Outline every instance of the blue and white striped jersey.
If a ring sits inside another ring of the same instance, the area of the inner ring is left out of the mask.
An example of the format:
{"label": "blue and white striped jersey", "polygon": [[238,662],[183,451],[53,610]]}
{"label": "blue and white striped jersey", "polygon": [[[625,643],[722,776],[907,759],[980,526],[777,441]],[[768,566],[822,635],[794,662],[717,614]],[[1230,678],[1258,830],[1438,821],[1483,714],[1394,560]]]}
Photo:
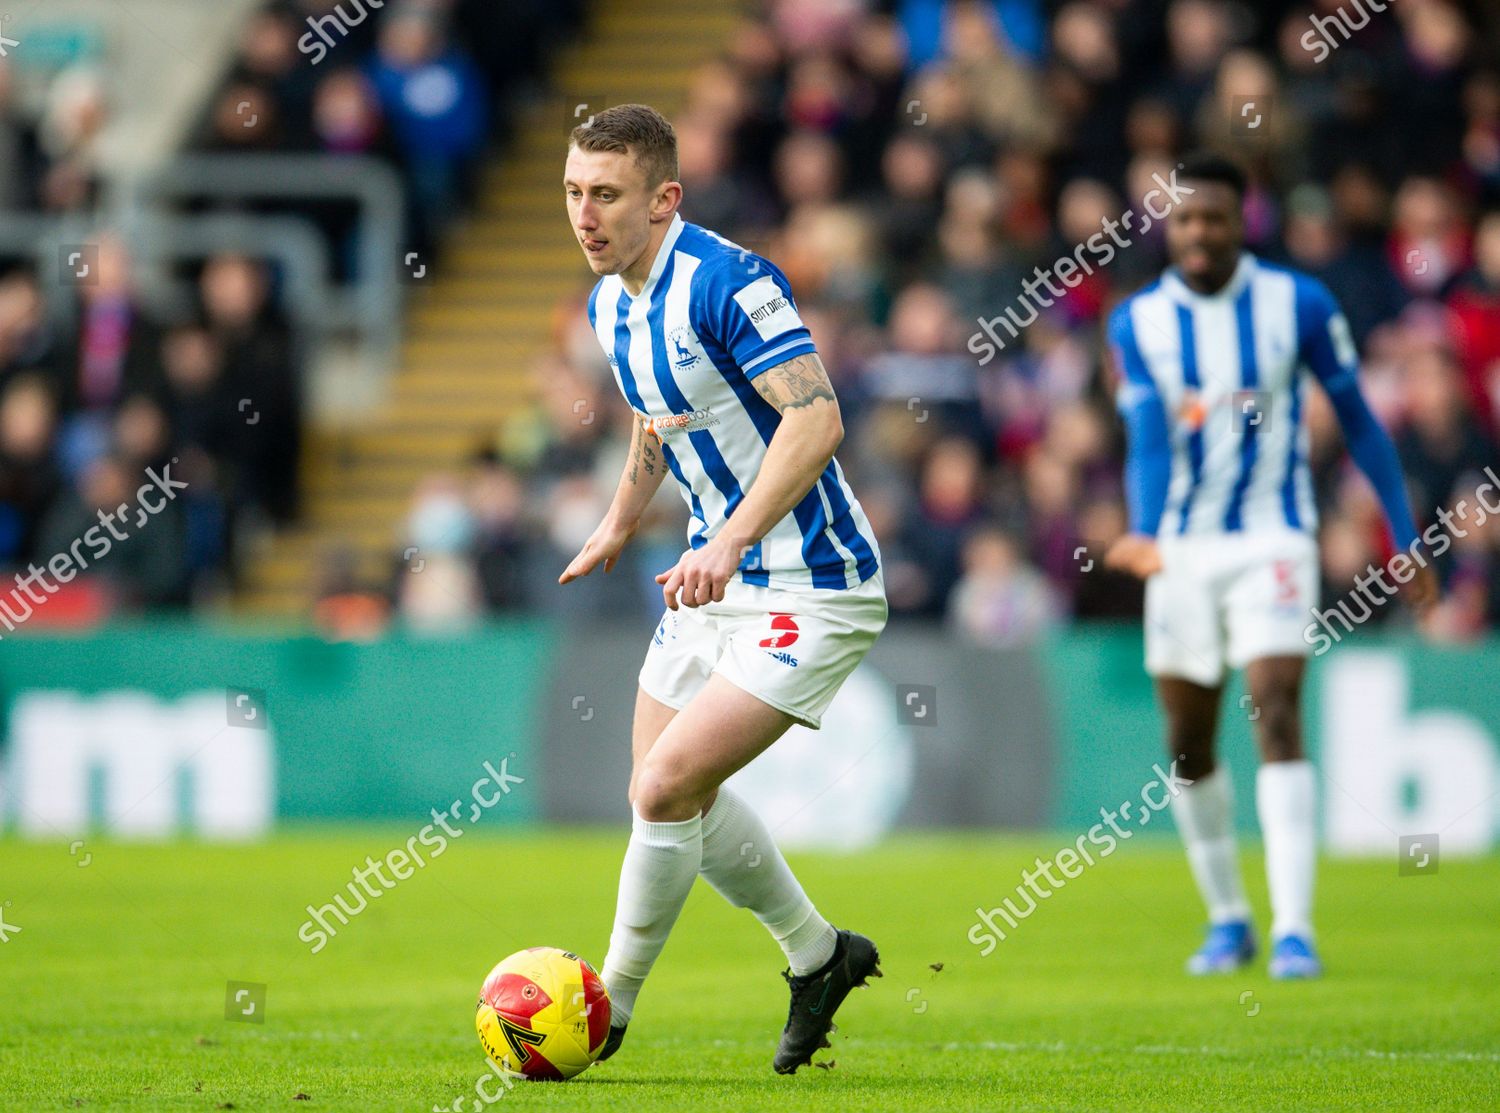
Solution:
{"label": "blue and white striped jersey", "polygon": [[[632,298],[617,274],[602,277],[588,300],[588,315],[627,402],[640,417],[651,420],[666,461],[690,509],[689,545],[698,549],[721,530],[754,481],[781,416],[752,386],[753,378],[794,357],[816,351],[809,333],[800,319],[786,277],[768,261],[676,215],[659,250],[644,289]],[[782,588],[850,588],[869,579],[879,568],[878,548],[872,528],[835,460],[830,462],[806,496],[741,561],[739,575],[746,584]]]}
{"label": "blue and white striped jersey", "polygon": [[1133,531],[1150,534],[1209,534],[1270,530],[1314,531],[1317,515],[1308,465],[1308,432],[1304,416],[1304,371],[1312,374],[1324,387],[1344,428],[1351,455],[1375,485],[1399,546],[1406,547],[1416,537],[1394,448],[1364,402],[1357,383],[1358,357],[1348,325],[1329,291],[1314,278],[1243,253],[1230,281],[1212,296],[1195,293],[1173,269],[1120,305],[1110,318],[1109,337],[1123,376],[1117,399],[1131,440],[1126,476]]}

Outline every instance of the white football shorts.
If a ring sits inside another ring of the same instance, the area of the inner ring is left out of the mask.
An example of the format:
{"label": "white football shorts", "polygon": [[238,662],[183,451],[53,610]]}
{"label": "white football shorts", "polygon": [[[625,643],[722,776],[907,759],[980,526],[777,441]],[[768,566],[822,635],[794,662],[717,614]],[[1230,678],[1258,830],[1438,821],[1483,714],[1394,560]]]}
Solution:
{"label": "white football shorts", "polygon": [[882,574],[878,572],[855,589],[776,589],[744,584],[737,576],[727,584],[724,601],[693,608],[666,609],[649,646],[639,677],[640,687],[653,698],[677,710],[685,707],[715,671],[746,692],[815,729],[842,684],[859,664],[887,622],[888,612]]}
{"label": "white football shorts", "polygon": [[1153,676],[1181,677],[1210,688],[1219,685],[1227,669],[1239,669],[1255,659],[1270,656],[1309,655],[1312,649],[1303,634],[1318,599],[1319,565],[1316,541],[1308,534],[1288,530],[1237,534],[1159,537],[1163,569],[1147,581],[1145,599],[1146,671]]}

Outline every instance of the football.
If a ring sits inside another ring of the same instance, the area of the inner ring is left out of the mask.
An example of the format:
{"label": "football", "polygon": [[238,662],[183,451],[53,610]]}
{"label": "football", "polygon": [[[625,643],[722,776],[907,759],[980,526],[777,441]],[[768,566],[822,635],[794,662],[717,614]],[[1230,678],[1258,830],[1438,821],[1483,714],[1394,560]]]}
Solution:
{"label": "football", "polygon": [[602,981],[590,964],[576,954],[551,947],[533,947],[510,955],[495,966],[484,981],[477,1005],[476,1022],[479,1038],[490,1058],[503,1070],[533,1081],[563,1081],[578,1075],[595,1061],[609,1033],[610,1001]]}

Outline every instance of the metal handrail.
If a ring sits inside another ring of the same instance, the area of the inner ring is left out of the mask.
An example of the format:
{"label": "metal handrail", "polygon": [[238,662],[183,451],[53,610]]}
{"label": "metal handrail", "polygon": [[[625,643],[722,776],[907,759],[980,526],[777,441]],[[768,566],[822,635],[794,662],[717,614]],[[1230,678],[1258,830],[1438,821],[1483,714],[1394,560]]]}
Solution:
{"label": "metal handrail", "polygon": [[[168,259],[202,259],[224,251],[235,251],[279,262],[287,293],[286,308],[289,317],[312,335],[324,335],[335,315],[336,298],[326,279],[329,269],[329,250],[311,223],[295,217],[236,214],[144,214],[117,229],[136,259],[144,264],[137,277],[149,304],[173,300],[181,312],[191,297],[165,280],[152,278],[152,267]],[[63,254],[69,247],[95,242],[102,231],[94,219],[0,210],[0,253],[33,258],[39,279],[71,287],[75,280],[66,272]],[[69,298],[50,303],[55,315],[66,318],[77,308]]]}
{"label": "metal handrail", "polygon": [[350,290],[331,290],[326,319],[339,327],[358,328],[382,354],[388,366],[399,338],[401,295],[398,273],[405,236],[404,194],[399,176],[389,165],[373,157],[357,155],[238,153],[213,155],[190,154],[177,157],[132,184],[126,210],[159,215],[164,201],[186,197],[205,197],[212,200],[279,199],[350,199],[359,206],[357,279]]}

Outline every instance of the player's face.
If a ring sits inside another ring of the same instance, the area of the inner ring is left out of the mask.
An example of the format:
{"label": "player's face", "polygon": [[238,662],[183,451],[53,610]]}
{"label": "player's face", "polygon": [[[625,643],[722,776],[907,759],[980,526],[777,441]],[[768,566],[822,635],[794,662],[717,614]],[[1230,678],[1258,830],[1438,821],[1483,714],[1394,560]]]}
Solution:
{"label": "player's face", "polygon": [[1219,182],[1190,182],[1193,193],[1183,195],[1168,218],[1166,235],[1169,257],[1191,286],[1213,290],[1226,281],[1234,269],[1243,245],[1243,227],[1240,198],[1230,186]]}
{"label": "player's face", "polygon": [[565,167],[565,192],[571,224],[592,270],[599,275],[616,274],[627,270],[648,247],[651,233],[651,214],[658,191],[646,185],[645,173],[631,154],[602,151],[586,151],[570,148]]}

